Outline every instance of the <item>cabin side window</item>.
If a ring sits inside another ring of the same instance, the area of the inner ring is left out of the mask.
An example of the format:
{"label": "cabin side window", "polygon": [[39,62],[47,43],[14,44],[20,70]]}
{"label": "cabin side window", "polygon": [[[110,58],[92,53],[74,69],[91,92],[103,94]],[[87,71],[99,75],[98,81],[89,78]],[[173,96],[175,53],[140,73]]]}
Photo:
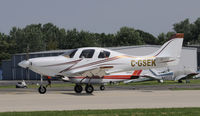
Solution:
{"label": "cabin side window", "polygon": [[77,51],[77,49],[73,49],[75,50],[71,50],[61,55],[66,57],[69,58],[73,58],[75,54]]}
{"label": "cabin side window", "polygon": [[110,56],[110,52],[106,51],[104,51],[104,50],[100,52],[98,56],[98,58],[108,58]]}
{"label": "cabin side window", "polygon": [[85,51],[84,49],[79,57],[80,58],[92,58],[94,54],[95,50],[93,49],[85,49]]}

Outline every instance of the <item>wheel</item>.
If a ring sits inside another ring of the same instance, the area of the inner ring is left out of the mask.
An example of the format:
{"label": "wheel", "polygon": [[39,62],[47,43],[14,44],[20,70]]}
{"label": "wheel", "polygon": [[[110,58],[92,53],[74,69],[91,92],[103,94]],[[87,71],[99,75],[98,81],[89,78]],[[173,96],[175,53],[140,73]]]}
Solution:
{"label": "wheel", "polygon": [[85,89],[86,93],[92,94],[91,93],[95,90],[94,89],[92,85],[86,85]]}
{"label": "wheel", "polygon": [[178,83],[183,83],[183,81],[182,80],[178,80]]}
{"label": "wheel", "polygon": [[161,79],[162,80],[158,80],[158,83],[162,83],[165,82]]}
{"label": "wheel", "polygon": [[46,87],[42,85],[38,88],[38,92],[41,94],[47,93],[46,92]]}
{"label": "wheel", "polygon": [[77,93],[81,93],[83,89],[81,85],[77,85],[74,87],[74,91]]}
{"label": "wheel", "polygon": [[101,85],[100,87],[100,91],[101,89],[102,91],[105,90],[105,86],[103,85]]}

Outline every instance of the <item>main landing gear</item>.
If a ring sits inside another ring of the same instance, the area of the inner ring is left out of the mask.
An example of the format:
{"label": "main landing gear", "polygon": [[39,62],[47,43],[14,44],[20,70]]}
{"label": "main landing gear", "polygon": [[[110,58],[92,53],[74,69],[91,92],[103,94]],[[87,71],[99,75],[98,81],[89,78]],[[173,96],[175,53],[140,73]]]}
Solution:
{"label": "main landing gear", "polygon": [[[94,89],[94,87],[90,84],[86,84],[85,89],[86,93],[91,94],[93,93]],[[83,90],[83,86],[82,88],[81,84],[76,84],[74,88],[74,91],[77,93],[81,93]],[[100,88],[101,91],[105,90],[105,86],[103,85],[101,85]]]}
{"label": "main landing gear", "polygon": [[[93,86],[89,84],[88,83],[85,87],[85,89],[86,93],[87,93],[91,94],[94,90]],[[83,89],[83,88],[80,84],[76,84],[75,88],[74,86],[74,91],[77,93],[81,93]]]}
{"label": "main landing gear", "polygon": [[88,85],[88,83],[85,88],[86,93],[87,93],[91,94],[94,90],[93,86],[92,85]]}
{"label": "main landing gear", "polygon": [[74,91],[77,93],[81,93],[83,89],[81,85],[77,84],[76,85],[74,88]]}

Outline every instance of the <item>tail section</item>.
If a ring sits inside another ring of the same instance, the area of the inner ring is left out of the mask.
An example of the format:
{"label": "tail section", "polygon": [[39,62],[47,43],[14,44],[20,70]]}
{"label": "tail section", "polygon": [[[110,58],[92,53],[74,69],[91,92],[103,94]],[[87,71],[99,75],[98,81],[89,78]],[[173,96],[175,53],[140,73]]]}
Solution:
{"label": "tail section", "polygon": [[167,41],[159,50],[152,54],[153,56],[158,57],[171,57],[176,58],[180,57],[182,46],[184,35],[183,33],[178,33],[174,35],[171,40]]}
{"label": "tail section", "polygon": [[167,41],[161,48],[154,53],[149,55],[154,57],[156,61],[156,67],[164,67],[176,65],[178,64],[180,58],[182,46],[184,34],[182,33],[178,33],[174,35],[171,40]]}

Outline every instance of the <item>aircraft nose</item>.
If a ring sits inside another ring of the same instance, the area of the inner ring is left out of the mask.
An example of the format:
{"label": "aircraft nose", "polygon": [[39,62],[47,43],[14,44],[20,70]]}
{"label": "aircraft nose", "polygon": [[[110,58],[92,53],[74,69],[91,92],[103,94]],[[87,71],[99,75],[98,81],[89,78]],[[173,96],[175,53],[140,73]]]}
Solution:
{"label": "aircraft nose", "polygon": [[27,68],[31,65],[31,62],[29,60],[25,60],[23,61],[22,61],[19,63],[18,64],[20,67]]}

